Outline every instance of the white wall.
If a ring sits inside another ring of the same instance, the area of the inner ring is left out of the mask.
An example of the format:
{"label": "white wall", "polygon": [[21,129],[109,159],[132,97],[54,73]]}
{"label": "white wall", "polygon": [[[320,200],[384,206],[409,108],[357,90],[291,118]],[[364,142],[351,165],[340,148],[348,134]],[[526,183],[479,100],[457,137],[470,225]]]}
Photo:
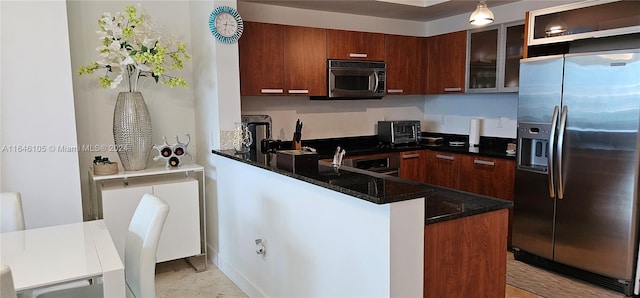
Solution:
{"label": "white wall", "polygon": [[[114,161],[120,161],[116,152],[107,146],[114,144],[113,135],[113,112],[118,92],[128,91],[124,81],[115,89],[103,89],[98,82],[98,78],[102,73],[98,71],[92,75],[78,75],[77,69],[99,59],[96,47],[100,45],[96,32],[98,28],[97,21],[105,11],[110,13],[123,12],[126,6],[139,4],[162,29],[165,34],[172,34],[187,44],[187,51],[192,52],[189,0],[157,1],[144,0],[135,2],[125,1],[67,1],[69,20],[69,34],[71,53],[71,63],[73,74],[73,90],[75,97],[75,107],[77,123],[78,145],[104,145],[107,150],[79,152],[83,194],[85,209],[89,210],[88,170],[95,155],[105,156]],[[184,78],[190,85],[186,88],[171,88],[148,80],[138,89],[143,95],[151,116],[153,129],[153,144],[163,144],[162,136],[166,136],[170,144],[175,144],[175,136],[179,137],[182,142],[186,141],[185,133],[189,133],[192,139],[187,152],[197,157],[198,153],[196,149],[200,140],[200,135],[196,133],[195,123],[193,87],[195,83],[192,67],[192,60],[185,61],[183,70],[167,72]],[[147,166],[164,166],[163,160],[154,161],[151,159],[159,153],[152,149]]]}
{"label": "white wall", "polygon": [[302,139],[312,139],[351,136],[373,135],[377,133],[376,127],[377,121],[386,120],[424,120],[424,96],[386,96],[381,100],[335,100],[331,101],[321,100],[311,100],[307,97],[242,97],[242,114],[266,114],[272,116],[272,139],[291,140],[295,129],[296,120],[300,119],[303,124]]}
{"label": "white wall", "polygon": [[469,123],[471,118],[481,118],[480,135],[507,138],[516,138],[517,120],[517,109],[518,97],[517,93],[504,93],[502,94],[461,94],[439,95],[427,95],[425,103],[425,119],[422,127],[423,131],[465,135],[469,134]]}
{"label": "white wall", "polygon": [[32,228],[78,222],[82,219],[78,153],[72,150],[77,147],[76,126],[73,104],[74,98],[71,81],[71,69],[66,5],[63,0],[47,1],[0,1],[2,46],[1,57],[1,133],[2,157],[0,191],[21,191],[27,228]]}
{"label": "white wall", "polygon": [[[422,297],[424,226],[424,198],[397,203],[378,205],[282,175],[219,156],[214,156],[217,184],[226,186],[218,191],[218,216],[220,239],[217,264],[220,269],[251,297]],[[262,256],[256,253],[255,239],[262,239],[266,247],[266,254]],[[286,193],[281,190],[284,184],[287,189]]]}
{"label": "white wall", "polygon": [[[224,5],[236,8],[236,0],[233,1],[192,1],[189,8],[191,13],[191,27],[193,46],[193,60],[199,62],[194,64],[194,75],[197,79],[194,83],[195,115],[196,130],[199,137],[204,142],[199,142],[197,146],[197,162],[205,168],[206,192],[206,224],[207,246],[208,256],[214,264],[219,265],[218,257],[220,248],[220,231],[224,231],[228,226],[220,222],[220,215],[229,212],[220,205],[226,198],[221,192],[225,190],[218,181],[218,174],[217,167],[211,149],[228,149],[233,148],[231,142],[234,123],[240,121],[240,104],[238,50],[237,44],[222,44],[216,41],[209,31],[208,24],[209,15],[216,7]],[[222,239],[223,244],[230,239]],[[228,270],[224,273],[229,275]]]}

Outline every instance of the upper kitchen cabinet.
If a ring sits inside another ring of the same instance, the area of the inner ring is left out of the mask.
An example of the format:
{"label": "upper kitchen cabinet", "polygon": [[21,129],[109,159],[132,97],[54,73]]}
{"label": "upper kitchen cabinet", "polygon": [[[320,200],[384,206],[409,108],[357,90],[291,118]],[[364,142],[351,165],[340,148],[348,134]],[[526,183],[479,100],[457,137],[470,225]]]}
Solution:
{"label": "upper kitchen cabinet", "polygon": [[245,22],[243,35],[239,42],[240,75],[241,95],[284,95],[323,96],[327,95],[326,84],[326,29],[290,26],[273,24]]}
{"label": "upper kitchen cabinet", "polygon": [[342,59],[367,60],[384,61],[385,57],[384,34],[380,33],[374,33],[350,31],[330,29],[327,30],[327,59]]}
{"label": "upper kitchen cabinet", "polygon": [[537,10],[529,12],[527,46],[573,41],[574,40],[628,34],[640,32],[640,1],[626,1],[596,0],[594,1],[583,1],[555,7]]}
{"label": "upper kitchen cabinet", "polygon": [[505,24],[481,29],[471,30],[468,33],[468,55],[466,91],[469,93],[484,92],[490,93],[501,92],[518,92],[519,70],[519,60],[522,59],[524,50],[524,24],[520,22],[516,24]]}
{"label": "upper kitchen cabinet", "polygon": [[243,34],[239,41],[240,89],[242,95],[267,95],[271,94],[280,95],[284,94],[284,67],[283,50],[284,50],[282,25],[261,23],[244,22],[244,29]]}
{"label": "upper kitchen cabinet", "polygon": [[392,95],[403,95],[422,94],[420,87],[420,75],[419,38],[411,36],[385,35],[386,67],[387,67],[386,80],[387,94]]}
{"label": "upper kitchen cabinet", "polygon": [[299,94],[314,96],[323,96],[327,95],[327,77],[326,73],[327,69],[326,58],[326,29],[290,26],[283,26],[284,32],[284,80],[287,93],[292,95]]}
{"label": "upper kitchen cabinet", "polygon": [[426,42],[427,50],[427,89],[427,94],[463,93],[465,88],[466,52],[467,31],[460,31],[451,33],[429,37]]}

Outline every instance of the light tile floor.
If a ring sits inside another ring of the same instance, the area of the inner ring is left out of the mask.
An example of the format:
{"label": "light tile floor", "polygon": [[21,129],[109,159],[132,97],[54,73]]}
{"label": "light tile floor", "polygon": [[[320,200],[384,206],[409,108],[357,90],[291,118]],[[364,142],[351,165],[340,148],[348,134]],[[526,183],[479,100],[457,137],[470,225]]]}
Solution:
{"label": "light tile floor", "polygon": [[[583,298],[614,298],[625,297],[624,295],[611,291],[577,280],[558,275],[514,260],[512,254],[508,252],[507,261],[507,277],[506,298],[564,298],[568,297]],[[202,272],[197,272],[183,259],[158,264],[156,268],[156,293],[158,298],[181,297],[239,297],[248,297],[236,285],[217,268],[209,262],[207,269]]]}
{"label": "light tile floor", "polygon": [[176,260],[162,263],[156,265],[156,295],[158,298],[181,297],[213,297],[226,298],[247,297],[247,295],[243,292],[226,276],[213,264],[208,263],[206,271],[196,272],[195,269],[184,260]]}

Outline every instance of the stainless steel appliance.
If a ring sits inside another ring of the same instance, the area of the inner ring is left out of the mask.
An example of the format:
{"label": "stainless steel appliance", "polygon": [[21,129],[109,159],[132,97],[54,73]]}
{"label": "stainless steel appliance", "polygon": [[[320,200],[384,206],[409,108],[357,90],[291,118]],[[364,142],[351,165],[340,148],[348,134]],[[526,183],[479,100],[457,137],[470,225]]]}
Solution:
{"label": "stainless steel appliance", "polygon": [[377,135],[380,142],[388,143],[396,145],[400,144],[417,143],[421,142],[421,126],[420,121],[414,120],[404,120],[402,121],[378,121],[378,131]]}
{"label": "stainless steel appliance", "polygon": [[[378,99],[383,97],[386,93],[386,62],[376,61],[333,60],[328,60],[328,99]],[[312,99],[318,99],[313,96]]]}
{"label": "stainless steel appliance", "polygon": [[269,164],[271,156],[267,154],[267,156],[261,152],[261,146],[264,140],[268,140],[271,138],[271,134],[272,120],[270,116],[266,115],[241,115],[241,121],[246,123],[253,137],[253,142],[250,146],[250,154],[256,156],[250,156],[259,162],[265,164]]}
{"label": "stainless steel appliance", "polygon": [[359,157],[349,158],[344,158],[343,165],[357,168],[375,172],[378,173],[397,177],[399,172],[399,153],[384,153],[382,154],[377,154]]}
{"label": "stainless steel appliance", "polygon": [[516,259],[574,276],[631,295],[638,252],[639,203],[638,198],[639,167],[640,75],[640,50],[592,53],[571,54],[525,59],[521,61],[518,112],[518,144],[512,243]]}

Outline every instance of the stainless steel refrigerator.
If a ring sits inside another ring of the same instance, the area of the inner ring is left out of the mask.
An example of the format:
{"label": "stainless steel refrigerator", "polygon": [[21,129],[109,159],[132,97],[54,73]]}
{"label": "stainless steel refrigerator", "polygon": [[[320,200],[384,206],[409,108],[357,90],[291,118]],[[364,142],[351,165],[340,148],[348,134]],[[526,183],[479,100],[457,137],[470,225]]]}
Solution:
{"label": "stainless steel refrigerator", "polygon": [[632,293],[638,255],[638,240],[639,210],[638,191],[640,161],[639,157],[640,89],[640,50],[617,51],[558,55],[521,60],[518,111],[518,145],[512,243],[516,259],[586,280],[628,294]]}

